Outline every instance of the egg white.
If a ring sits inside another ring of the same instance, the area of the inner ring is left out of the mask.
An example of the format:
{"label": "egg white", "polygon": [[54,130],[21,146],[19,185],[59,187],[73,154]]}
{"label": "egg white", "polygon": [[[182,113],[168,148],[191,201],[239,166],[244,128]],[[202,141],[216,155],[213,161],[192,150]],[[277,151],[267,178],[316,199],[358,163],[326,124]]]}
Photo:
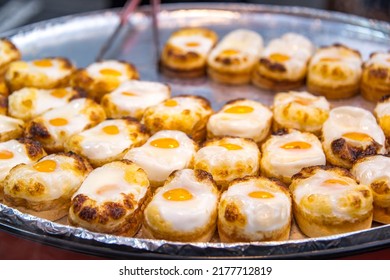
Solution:
{"label": "egg white", "polygon": [[382,146],[380,153],[385,153],[385,137],[383,131],[377,123],[375,118],[372,113],[364,109],[357,107],[347,106],[343,106],[332,109],[329,114],[329,118],[325,122],[323,125],[323,137],[325,145],[330,145],[335,140],[341,138],[343,134],[353,132],[366,134],[373,138],[374,140]]}
{"label": "egg white", "polygon": [[[77,165],[75,165],[75,159],[68,156],[55,154],[51,154],[40,159],[38,162],[49,160],[56,161],[56,168],[51,172],[39,172],[34,167],[34,163],[30,163],[19,168],[16,173],[11,171],[10,175],[14,178],[21,178],[21,180],[27,180],[24,178],[29,178],[30,181],[38,182],[44,186],[44,193],[38,196],[30,195],[26,192],[19,193],[18,197],[26,199],[35,202],[51,200],[57,199],[64,195],[76,190],[81,184],[84,178],[84,177],[77,173]],[[3,192],[8,193],[6,184]]]}
{"label": "egg white", "polygon": [[211,64],[215,63],[216,58],[222,53],[227,50],[234,50],[239,52],[231,57],[236,57],[242,60],[245,56],[247,63],[233,66],[239,70],[248,66],[246,65],[256,62],[260,55],[263,50],[263,40],[261,36],[257,33],[253,31],[244,29],[238,29],[229,33],[225,36],[223,38],[210,53],[208,59],[208,63]]}
{"label": "egg white", "polygon": [[[121,153],[126,149],[130,148],[133,143],[128,131],[128,126],[125,120],[118,119],[116,120],[107,120],[102,122],[96,126],[92,128],[79,133],[82,139],[80,144],[84,154],[87,158],[94,159],[103,159],[115,156]],[[117,134],[108,134],[103,131],[103,128],[107,126],[116,126],[120,132]]]}
{"label": "egg white", "polygon": [[[37,116],[51,109],[60,107],[68,104],[70,99],[72,95],[72,88],[66,88],[67,94],[62,97],[56,97],[51,94],[53,90],[40,89],[34,88],[23,88],[12,93],[9,97],[9,111],[12,116],[19,118],[32,118]],[[25,107],[17,105],[28,100],[31,101],[31,107],[27,111]]]}
{"label": "egg white", "polygon": [[[198,181],[195,176],[193,170],[185,169],[177,173],[172,181],[157,190],[152,200],[145,210],[145,217],[148,218],[148,208],[157,208],[161,218],[171,226],[173,230],[189,232],[205,226],[209,223],[211,213],[213,213],[216,209],[218,201],[218,196],[216,192],[212,190],[213,186],[210,184],[206,184]],[[178,188],[183,188],[193,195],[190,200],[180,201],[173,201],[165,199],[162,195],[166,192]]]}
{"label": "egg white", "polygon": [[[129,115],[134,116],[137,110],[144,110],[148,107],[156,105],[162,102],[170,97],[170,90],[168,86],[164,84],[155,82],[143,81],[130,80],[122,83],[117,89],[110,93],[111,100],[121,111],[128,112]],[[128,92],[134,94],[133,96],[124,95],[123,92]]]}
{"label": "egg white", "polygon": [[26,151],[25,145],[16,140],[11,140],[4,142],[0,143],[0,151],[8,151],[13,153],[13,157],[9,159],[0,159],[0,181],[3,181],[8,174],[12,167],[13,167],[21,163],[28,163],[33,162],[29,157]]}
{"label": "egg white", "polygon": [[264,57],[269,57],[273,54],[280,54],[289,56],[289,59],[281,63],[285,66],[287,73],[285,75],[292,79],[298,78],[305,72],[307,63],[313,54],[314,50],[313,44],[305,37],[301,35],[293,33],[285,33],[282,37],[271,40],[265,49],[262,55]]}
{"label": "egg white", "polygon": [[351,171],[360,183],[368,186],[372,184],[375,180],[384,180],[390,184],[390,158],[380,155],[375,155],[377,156],[372,156],[366,159],[365,160],[354,165]]}
{"label": "egg white", "polygon": [[[213,46],[214,42],[213,40],[204,36],[196,34],[188,35],[181,34],[181,35],[172,36],[169,40],[168,43],[173,46],[179,49],[188,53],[188,52],[192,52],[197,53],[203,56],[206,56],[209,52]],[[192,46],[186,45],[189,43],[197,43],[197,45],[196,46]]]}
{"label": "egg white", "polygon": [[[236,205],[240,207],[240,212],[245,216],[246,220],[244,231],[247,234],[255,234],[260,231],[273,231],[281,228],[290,222],[291,210],[291,202],[285,193],[268,188],[260,187],[253,181],[249,181],[247,182],[240,182],[232,185],[221,195],[221,201],[233,202],[237,201]],[[258,191],[263,191],[271,193],[274,197],[265,199],[261,199],[250,197],[249,194]]]}
{"label": "egg white", "polygon": [[24,122],[21,120],[17,119],[2,115],[0,115],[0,133],[5,133],[19,128],[19,127],[24,125]]}
{"label": "egg white", "polygon": [[100,71],[104,69],[111,69],[117,71],[121,73],[121,75],[114,77],[121,83],[129,79],[128,75],[127,66],[123,63],[119,61],[113,60],[106,60],[104,61],[96,62],[89,65],[86,69],[88,76],[89,76],[93,79],[100,80],[104,80],[106,76],[101,73]]}
{"label": "egg white", "polygon": [[[138,201],[144,197],[147,191],[147,187],[145,187],[135,184],[131,184],[125,180],[125,168],[122,168],[119,166],[111,164],[107,164],[95,169],[89,174],[81,185],[77,192],[73,195],[72,199],[78,195],[81,194],[88,196],[91,199],[96,201],[97,203],[102,204],[106,202],[123,202],[123,194],[131,194],[134,196],[134,200]],[[101,188],[104,188],[106,186],[116,186],[108,191],[100,192]]]}
{"label": "egg white", "polygon": [[[168,130],[163,130],[156,133],[151,137],[148,140],[143,146],[130,149],[123,158],[132,161],[145,170],[149,179],[153,181],[161,182],[165,180],[173,171],[187,168],[191,162],[196,152],[196,147],[191,139],[184,133],[180,131]],[[175,148],[167,148],[169,149],[155,147],[150,144],[153,141],[160,138],[172,138],[179,142],[179,147]]]}
{"label": "egg white", "polygon": [[[224,106],[221,111],[215,114],[210,117],[207,126],[208,131],[211,131],[213,135],[220,136],[226,135],[253,139],[256,142],[263,140],[268,133],[270,128],[270,124],[272,117],[272,112],[266,107],[259,102],[248,100],[242,100],[244,101],[235,102]],[[234,106],[248,106],[254,109],[252,112],[243,114],[227,113],[223,111]]]}
{"label": "egg white", "polygon": [[375,113],[378,118],[380,118],[385,116],[389,116],[390,114],[390,102],[386,100],[387,101],[382,102],[378,102],[374,110]]}
{"label": "egg white", "polygon": [[[329,198],[332,214],[337,217],[342,218],[350,218],[350,207],[340,207],[339,203],[342,198],[354,193],[360,196],[362,195],[360,191],[355,190],[360,186],[350,178],[335,175],[333,172],[322,170],[318,170],[314,175],[304,180],[298,185],[293,193],[293,196],[297,204],[300,204],[303,198],[310,196],[312,194],[320,195]],[[373,202],[370,200],[362,199],[362,205],[356,213],[356,215],[364,215],[371,206],[368,204]],[[331,186],[324,185],[324,182],[328,180],[335,180],[345,181],[349,185],[335,184]]]}
{"label": "egg white", "polygon": [[[321,142],[313,135],[313,137],[308,137],[308,135],[292,129],[291,132],[280,136],[276,135],[271,137],[265,144],[266,149],[263,156],[262,161],[266,161],[267,165],[271,165],[273,172],[283,176],[290,177],[299,172],[304,167],[319,165],[326,165],[326,158],[321,146]],[[306,142],[312,146],[307,149],[285,149],[281,147],[287,143],[298,141]]]}
{"label": "egg white", "polygon": [[[82,112],[85,108],[86,104],[86,98],[79,98],[72,101],[64,106],[53,109],[48,111],[40,116],[43,118],[45,126],[54,140],[58,140],[61,133],[65,132],[68,137],[76,133],[80,133],[89,122],[89,118]],[[68,124],[61,126],[52,126],[49,121],[56,118],[62,118],[67,120]]]}

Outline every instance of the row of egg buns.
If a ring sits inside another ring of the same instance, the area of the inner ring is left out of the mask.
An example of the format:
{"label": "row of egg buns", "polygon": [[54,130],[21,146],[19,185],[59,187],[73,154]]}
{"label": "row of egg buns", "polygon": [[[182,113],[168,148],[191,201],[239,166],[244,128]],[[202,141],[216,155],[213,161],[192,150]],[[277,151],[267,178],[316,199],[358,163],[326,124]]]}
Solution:
{"label": "row of egg buns", "polygon": [[[121,120],[103,121],[105,117],[104,112],[96,103],[91,100],[83,98],[76,98],[64,106],[59,106],[60,110],[51,110],[41,115],[37,116],[35,120],[29,122],[27,126],[26,135],[32,137],[41,141],[46,149],[51,152],[57,152],[70,145],[64,143],[80,143],[83,138],[90,136],[92,143],[88,143],[85,154],[96,155],[95,151],[100,151],[105,149],[98,145],[105,141],[94,140],[100,136],[104,139],[109,135],[117,135],[120,131],[124,130],[119,123],[132,124],[130,137],[123,136],[119,139],[128,138],[132,138],[130,147],[141,145],[145,142],[148,136],[144,135],[145,131],[136,121],[127,119]],[[252,140],[237,138],[222,138],[211,140],[205,144],[203,152],[199,151],[199,160],[193,164],[204,167],[195,167],[209,171],[224,190],[232,179],[249,175],[257,175],[258,173],[260,154],[257,147]],[[164,125],[174,125],[175,129],[179,129],[189,133],[196,131],[194,135],[206,135],[205,131],[207,120],[211,113],[210,107],[207,101],[202,98],[191,96],[186,96],[170,99],[159,104],[151,112],[151,118],[150,123],[156,126],[154,133],[162,129],[168,129],[173,127],[161,127],[161,119],[172,118],[171,122],[164,123]],[[152,159],[161,155],[149,147],[155,147],[159,151],[169,149],[175,149],[180,147],[179,141],[170,135],[159,140],[157,139],[149,141],[146,152],[142,152],[142,145],[140,148],[141,152],[129,152],[129,159],[134,160],[144,157],[143,154],[148,155],[146,162],[148,162]],[[245,123],[245,118],[249,116],[253,118],[255,109],[253,101],[243,100],[228,103],[231,108],[226,108],[221,111],[225,116],[221,118],[226,120],[226,115],[238,118],[239,123]],[[74,121],[62,117],[76,115],[77,120],[73,123],[80,123],[76,130],[84,130],[92,126],[92,132],[86,132],[84,137],[79,135],[73,137],[71,128],[56,130],[56,128],[66,126]],[[286,150],[308,150],[300,146],[308,147],[308,143],[303,141],[297,146],[287,143]],[[260,104],[261,112],[266,112],[267,119],[261,114],[262,121],[265,127],[270,123],[269,119],[270,111],[264,106]],[[9,199],[22,206],[31,204],[22,199]],[[59,139],[63,142],[59,144],[47,138],[54,138],[46,135],[52,134],[60,136],[53,140]],[[306,100],[300,100],[298,104],[304,106],[311,108],[312,104]],[[54,165],[45,161],[43,165],[45,170],[52,170]],[[188,125],[179,121],[184,119],[183,116],[186,116],[186,122],[192,123],[189,132],[185,131]],[[93,158],[88,158],[95,166],[99,166],[105,163],[97,159],[94,163]],[[224,155],[224,150],[229,151],[238,151],[237,155]],[[170,171],[166,171],[165,179],[157,179],[157,186],[162,184]],[[173,167],[173,170],[189,167],[191,167],[191,159],[188,159],[188,166],[178,167]],[[205,149],[206,148],[211,148],[213,153],[220,153],[220,156],[214,156]],[[234,165],[230,166],[225,165],[231,157]],[[250,106],[247,104],[235,104],[235,102],[249,102]],[[29,192],[35,193],[34,188],[27,188]],[[39,208],[39,203],[32,203],[33,206]],[[209,131],[210,137],[214,137],[214,132]],[[42,189],[41,185],[37,183],[37,190]],[[190,105],[180,108],[181,103]],[[134,96],[131,94],[120,94],[123,96]],[[69,150],[74,150],[77,144],[72,146]],[[248,151],[242,151],[243,147],[248,147]],[[247,156],[242,160],[243,153],[246,152]],[[19,119],[14,121],[19,122],[19,127],[22,126]],[[145,169],[148,174],[148,167],[141,166]],[[307,95],[315,100],[319,98]],[[176,114],[179,113],[179,117],[171,117]],[[156,174],[152,168],[150,174]],[[199,131],[193,128],[200,126]],[[254,140],[259,143],[265,139],[259,140]],[[76,166],[80,168],[81,164],[79,162]],[[123,145],[129,147],[129,142]],[[57,92],[54,96],[62,95]],[[17,184],[16,190],[21,187]],[[113,157],[107,161],[115,160]],[[155,181],[150,179],[152,185]],[[238,168],[234,170],[236,163]],[[181,150],[180,155],[185,153]],[[119,144],[118,138],[115,142]],[[74,141],[67,141],[74,138]],[[182,103],[179,99],[184,99]],[[99,122],[101,126],[96,126]],[[119,157],[123,157],[123,152]],[[235,163],[234,159],[239,159]],[[86,166],[85,170],[90,170]],[[154,118],[159,121],[153,121]],[[195,102],[195,106],[191,105]],[[182,135],[186,136],[182,131]],[[165,163],[161,164],[165,167]],[[16,93],[14,92],[10,97]],[[203,136],[198,137],[202,139]]]}
{"label": "row of egg buns", "polygon": [[316,49],[309,39],[299,34],[293,33],[287,33],[280,37],[272,40],[264,48],[262,36],[253,31],[244,29],[234,30],[223,37],[219,43],[217,33],[209,29],[203,28],[182,28],[172,33],[165,45],[161,55],[162,72],[171,77],[188,78],[195,78],[207,74],[212,80],[222,83],[235,85],[246,84],[251,82],[257,87],[278,91],[292,90],[300,87],[306,83],[309,91],[315,94],[324,96],[331,99],[339,99],[351,97],[360,91],[365,99],[372,101],[378,101],[382,96],[390,94],[390,53],[382,52],[373,53],[368,60],[363,63],[361,55],[358,51],[341,44],[336,44]]}
{"label": "row of egg buns", "polygon": [[[321,138],[327,161],[333,165],[350,168],[353,162],[366,155],[381,154],[387,153],[386,140],[388,133],[389,103],[387,99],[378,103],[375,109],[376,119],[373,114],[364,109],[348,106],[331,109],[325,97],[317,97],[305,92],[280,93],[276,95],[271,110],[257,101],[245,99],[230,101],[214,114],[208,101],[204,97],[184,95],[171,98],[147,108],[136,108],[136,104],[130,102],[134,99],[142,99],[142,92],[137,97],[126,96],[128,102],[135,108],[144,112],[141,119],[142,125],[138,121],[127,116],[120,119],[106,120],[106,109],[89,98],[76,98],[71,100],[71,96],[78,97],[74,90],[68,89],[43,90],[24,88],[9,95],[9,114],[27,119],[26,125],[21,119],[2,116],[2,129],[0,136],[2,141],[19,137],[23,134],[27,137],[40,141],[47,152],[75,151],[90,160],[93,166],[99,166],[109,161],[121,158],[129,148],[140,146],[152,135],[162,130],[178,130],[185,133],[198,143],[202,143],[206,136],[211,140],[218,137],[231,136],[250,139],[260,146],[267,140],[271,131],[277,132],[280,128],[294,129],[315,134]],[[125,84],[135,83],[139,85],[143,84],[145,89],[150,84],[157,88],[158,83],[135,81],[126,81]],[[62,99],[58,102],[49,103],[50,99]],[[60,97],[57,92],[65,92]],[[107,145],[101,144],[105,142],[112,143]],[[29,94],[39,92],[43,94]],[[28,116],[34,116],[31,120]]]}
{"label": "row of egg buns", "polygon": [[[139,192],[139,182],[143,182],[142,186],[147,187],[144,194],[151,193],[154,189],[149,182],[148,170],[154,176],[165,176],[170,174],[166,170],[168,164],[174,164],[174,170],[190,167],[193,156],[195,170],[206,170],[212,173],[213,177],[207,172],[203,172],[201,177],[207,177],[209,181],[214,177],[219,188],[229,190],[235,183],[247,180],[247,175],[253,175],[256,179],[260,168],[262,174],[272,177],[277,177],[279,172],[287,172],[296,173],[291,167],[299,171],[301,167],[308,166],[313,169],[312,165],[324,164],[325,160],[318,140],[313,134],[290,131],[288,139],[282,139],[286,134],[273,135],[281,140],[277,145],[277,149],[273,155],[267,155],[271,150],[263,149],[264,154],[260,162],[260,153],[256,144],[251,140],[241,138],[227,137],[210,140],[194,156],[194,143],[187,153],[187,165],[178,166],[177,158],[184,162],[186,143],[182,140],[193,141],[181,131],[161,131],[151,137],[149,142],[139,148],[131,149],[125,156],[124,165],[132,165],[138,173],[131,173],[119,178],[111,170],[112,176],[104,173],[100,174],[97,170],[105,170],[110,163],[96,169],[90,179],[88,174],[92,169],[83,158],[72,153],[64,154],[52,154],[41,159],[36,163],[20,164],[13,168],[3,182],[5,203],[22,211],[54,220],[66,214],[70,197],[74,191],[78,190],[71,203],[72,211],[76,211],[81,216],[77,218],[71,218],[70,222],[75,225],[79,225],[89,229],[108,233],[129,235],[124,231],[123,224],[131,223],[127,218],[125,223],[120,218],[125,216],[126,211],[134,210],[141,211],[134,207],[138,204],[133,195],[126,196],[124,182],[131,181]],[[323,185],[315,183],[307,184],[305,195],[311,197],[306,204],[309,212],[314,211],[313,215],[325,216],[329,214],[332,221],[332,215],[338,211],[343,212],[344,219],[341,223],[350,222],[355,227],[338,231],[334,227],[327,228],[319,235],[306,229],[307,225],[302,227],[303,232],[309,236],[318,236],[337,233],[366,228],[356,224],[354,219],[359,218],[360,213],[365,213],[364,225],[368,225],[372,218],[372,194],[367,185],[359,186],[359,191],[364,188],[364,192],[355,194],[356,181],[349,179],[352,184],[330,176]],[[284,239],[290,227],[291,217],[285,215],[292,212],[284,212],[292,205],[286,204],[280,209],[278,201],[276,205],[270,204],[275,195],[261,190],[259,194],[252,194],[251,199],[266,199],[266,207],[270,212],[266,215],[271,215],[275,211],[275,219],[281,219],[279,213],[283,218],[283,233],[279,233]],[[219,209],[227,220],[228,227],[247,226],[246,220],[250,218],[257,219],[269,225],[274,224],[274,220],[256,218],[251,216],[240,217],[242,204],[236,201],[224,210]],[[380,187],[372,190],[377,190],[382,202],[386,205],[387,197],[386,193],[387,183],[385,177],[386,173],[374,175],[363,175],[374,180],[371,185]],[[186,181],[171,194],[175,194],[180,198],[174,199],[167,198],[162,204],[173,201],[192,200],[194,194],[186,189],[190,182]],[[232,230],[234,235],[223,240],[228,241],[244,241],[253,240],[248,237],[234,237],[238,230]],[[164,235],[164,239],[184,241],[191,241],[186,238],[181,239],[180,232],[169,237]],[[337,194],[337,204],[325,205],[325,201],[333,201],[332,194]],[[388,158],[381,156],[377,156],[384,166],[388,165]],[[167,221],[155,221],[156,216],[151,214],[151,223],[155,222],[164,225]],[[333,169],[338,172],[352,178],[345,169]],[[255,240],[273,240],[277,237],[262,232],[268,238]],[[3,156],[8,154],[8,159],[14,158],[9,156],[12,152],[10,146],[8,152],[2,151]],[[111,196],[124,198],[119,204]],[[11,141],[17,142],[21,140],[11,140],[2,144],[9,145]],[[161,237],[157,231],[150,236]],[[295,177],[301,178],[294,174],[291,186],[293,186]],[[273,180],[277,185],[283,186],[278,180]],[[91,192],[101,198],[90,197]],[[83,187],[85,183],[88,187],[85,194]],[[386,213],[388,207],[379,207]],[[276,173],[269,175],[267,168]],[[167,226],[161,226],[160,231],[164,229],[168,230]],[[112,226],[118,222],[122,227]],[[192,241],[206,241],[201,238]],[[173,204],[180,208],[181,203]],[[132,228],[130,232],[135,233],[136,229]],[[381,172],[386,172],[386,168],[382,168]],[[140,205],[141,209],[148,204]],[[39,144],[34,148],[38,151]],[[184,214],[176,211],[179,216]],[[261,202],[257,207],[263,207]],[[208,230],[207,238],[211,236]],[[274,160],[275,155],[280,157]],[[337,219],[336,225],[341,222]],[[323,186],[317,190],[318,185]],[[375,165],[371,164],[371,170]],[[288,200],[285,196],[283,201]],[[216,179],[221,178],[222,182]],[[122,164],[117,162],[112,164]],[[162,162],[162,166],[157,165]],[[306,223],[311,224],[311,220]],[[329,226],[329,222],[324,223]]]}

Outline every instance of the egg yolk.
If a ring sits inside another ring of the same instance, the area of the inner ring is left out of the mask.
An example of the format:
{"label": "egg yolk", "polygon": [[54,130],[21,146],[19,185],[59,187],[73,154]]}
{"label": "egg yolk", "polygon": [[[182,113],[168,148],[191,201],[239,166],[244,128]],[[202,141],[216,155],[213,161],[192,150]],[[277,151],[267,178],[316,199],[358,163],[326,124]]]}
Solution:
{"label": "egg yolk", "polygon": [[51,119],[49,122],[51,125],[56,126],[64,126],[68,124],[68,121],[66,119],[62,118],[53,118],[55,119]]}
{"label": "egg yolk", "polygon": [[370,136],[364,133],[354,132],[349,132],[351,133],[346,133],[342,135],[344,137],[352,140],[361,141],[370,141],[373,139]]}
{"label": "egg yolk", "polygon": [[290,59],[291,58],[287,55],[276,53],[274,53],[270,55],[270,59],[277,62],[284,62]]}
{"label": "egg yolk", "polygon": [[199,43],[197,42],[187,42],[186,45],[188,47],[198,47],[199,45]]}
{"label": "egg yolk", "polygon": [[6,150],[0,150],[0,159],[3,160],[9,159],[13,158],[14,154],[10,151]]}
{"label": "egg yolk", "polygon": [[22,102],[23,106],[28,107],[26,108],[31,108],[32,106],[32,101],[30,100],[23,100]]}
{"label": "egg yolk", "polygon": [[236,55],[240,52],[239,51],[231,49],[225,49],[227,50],[223,50],[221,53],[221,55],[226,56],[231,56]]}
{"label": "egg yolk", "polygon": [[175,139],[171,138],[158,138],[160,139],[156,139],[150,142],[150,145],[157,148],[169,149],[176,148],[180,146],[179,142]]}
{"label": "egg yolk", "polygon": [[308,142],[298,141],[294,141],[285,144],[281,146],[279,146],[283,149],[289,150],[294,149],[307,149],[311,148],[311,144],[307,143]]}
{"label": "egg yolk", "polygon": [[253,198],[262,199],[266,199],[273,198],[274,196],[274,195],[268,192],[262,191],[255,191],[248,194],[248,195]]}
{"label": "egg yolk", "polygon": [[185,201],[189,200],[193,198],[193,196],[190,192],[183,188],[177,188],[165,192],[163,195],[163,196],[166,200],[175,201]]}
{"label": "egg yolk", "polygon": [[42,60],[37,60],[33,61],[33,64],[39,67],[52,67],[53,65],[52,61],[49,59],[40,59]]}
{"label": "egg yolk", "polygon": [[110,135],[114,135],[119,134],[119,130],[117,126],[113,125],[108,125],[110,126],[106,126],[102,128],[103,132]]}
{"label": "egg yolk", "polygon": [[238,145],[229,143],[226,143],[218,145],[222,147],[223,147],[229,150],[238,150],[242,149],[242,147]]}
{"label": "egg yolk", "polygon": [[324,180],[323,185],[327,186],[338,185],[342,185],[347,186],[348,184],[348,183],[342,180],[338,179],[329,179],[325,181]]}
{"label": "egg yolk", "polygon": [[42,161],[37,163],[33,165],[34,169],[35,169],[40,172],[48,172],[46,173],[52,172],[56,169],[57,165],[55,161],[51,160],[44,160]]}
{"label": "egg yolk", "polygon": [[226,113],[235,114],[245,114],[250,113],[254,111],[254,108],[249,106],[233,106],[229,108],[223,111]]}
{"label": "egg yolk", "polygon": [[120,76],[123,74],[119,71],[114,69],[107,68],[104,68],[99,71],[102,75],[107,76]]}
{"label": "egg yolk", "polygon": [[295,99],[297,100],[293,101],[301,105],[306,106],[310,105],[312,102],[312,100],[304,98],[298,98],[300,99]]}
{"label": "egg yolk", "polygon": [[127,96],[138,96],[136,94],[129,92],[122,92],[122,95]]}
{"label": "egg yolk", "polygon": [[172,99],[168,99],[170,100],[166,100],[164,103],[165,106],[170,107],[174,107],[178,105],[177,101]]}
{"label": "egg yolk", "polygon": [[54,97],[58,98],[62,98],[68,94],[68,91],[65,89],[56,89],[52,91],[51,92],[50,94]]}

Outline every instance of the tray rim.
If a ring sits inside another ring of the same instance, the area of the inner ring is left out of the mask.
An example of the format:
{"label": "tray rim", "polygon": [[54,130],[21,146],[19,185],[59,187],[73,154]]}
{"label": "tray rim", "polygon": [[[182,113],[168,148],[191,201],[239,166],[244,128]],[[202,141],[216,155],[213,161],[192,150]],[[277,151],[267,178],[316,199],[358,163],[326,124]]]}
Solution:
{"label": "tray rim", "polygon": [[[169,3],[161,5],[161,12],[167,11],[203,9],[210,10],[229,10],[234,9],[234,11],[249,13],[255,13],[264,12],[276,14],[282,14],[321,19],[330,20],[365,27],[390,34],[390,22],[367,18],[361,16],[348,14],[342,12],[325,10],[298,6],[287,6],[260,4],[238,3],[220,3],[216,2],[202,3],[191,2],[187,3]],[[0,33],[0,38],[3,37],[7,38],[15,36],[21,33],[30,32],[34,30],[53,25],[66,23],[72,19],[97,16],[104,14],[119,18],[119,8],[113,8],[79,13],[53,18],[37,22],[19,27]],[[150,14],[151,6],[145,5],[136,10],[136,14]]]}
{"label": "tray rim", "polygon": [[[387,33],[390,37],[390,23],[337,12],[332,12],[323,10],[293,6],[286,6],[232,3],[225,4],[219,3],[184,3],[180,4],[162,4],[161,11],[190,10],[204,9],[211,10],[232,10],[247,13],[256,13],[263,12],[324,19],[365,27]],[[21,236],[62,248],[61,241],[69,243],[66,249],[70,249],[85,253],[90,253],[101,256],[108,256],[98,250],[93,252],[82,250],[81,247],[89,247],[83,242],[110,245],[104,242],[99,241],[98,238],[87,239],[75,236],[73,232],[65,239],[57,234],[47,232],[39,233],[40,229],[35,232],[31,231],[27,231],[14,225],[0,221],[0,229],[8,231]],[[390,237],[373,245],[371,242],[345,247],[337,248],[330,248],[323,250],[312,252],[308,251],[285,255],[245,255],[213,256],[191,255],[180,255],[181,258],[280,258],[301,258],[317,256],[317,257],[348,253],[382,247],[390,244]],[[75,14],[47,20],[14,29],[1,34],[0,37],[12,37],[22,33],[28,33],[33,31],[51,27],[58,24],[64,24],[75,19],[98,16],[104,14],[116,17],[118,14],[118,9],[108,9],[84,13]],[[153,258],[177,258],[178,256],[144,250],[140,252],[125,252],[124,255],[117,252],[120,257],[127,256],[141,256]],[[283,242],[283,244],[294,243],[307,243],[313,241],[324,240],[322,241],[330,240],[344,235],[335,235],[330,238],[326,237],[317,239],[310,238]],[[386,231],[390,229],[390,225],[385,225],[378,228],[372,228],[368,230],[355,232],[347,236],[359,234],[369,231]],[[254,246],[263,245],[267,242],[254,242],[261,244],[235,243],[229,244],[228,248],[232,248],[236,246]],[[148,15],[150,8],[149,6],[143,6],[136,13]],[[164,241],[172,246],[180,245],[185,247],[188,243]],[[214,244],[211,247],[218,249],[220,243],[201,243],[204,244]],[[0,203],[0,208],[3,212],[7,207]],[[90,232],[83,229],[84,231],[92,235],[105,235]],[[49,225],[58,224],[54,222],[47,221]],[[127,247],[130,245],[116,244],[114,245]],[[195,243],[190,243],[190,247],[198,245]],[[131,238],[143,241],[148,239]],[[204,249],[204,245],[197,248]],[[44,220],[28,215],[33,218]],[[27,215],[22,213],[19,216]],[[75,227],[65,226],[75,229]],[[279,242],[269,242],[270,244]],[[109,251],[109,248],[103,247]],[[138,250],[140,248],[132,248]]]}

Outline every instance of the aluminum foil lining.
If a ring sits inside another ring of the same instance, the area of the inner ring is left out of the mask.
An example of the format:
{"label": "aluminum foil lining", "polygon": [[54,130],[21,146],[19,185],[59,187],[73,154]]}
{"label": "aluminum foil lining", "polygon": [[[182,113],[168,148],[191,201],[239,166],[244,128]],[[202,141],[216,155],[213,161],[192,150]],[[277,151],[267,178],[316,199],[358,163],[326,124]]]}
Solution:
{"label": "aluminum foil lining", "polygon": [[[306,256],[317,256],[390,244],[390,225],[375,225],[372,229],[322,238],[305,238],[294,223],[291,240],[281,242],[221,243],[217,239],[207,243],[185,243],[145,239],[139,234],[134,238],[129,238],[91,232],[87,230],[66,225],[66,219],[54,222],[32,216],[0,204],[0,227],[40,238],[36,239],[54,238],[59,243],[67,241],[67,246],[76,250],[114,257],[142,256],[148,253],[164,256],[236,258],[236,257],[279,258]],[[185,4],[163,5],[159,18],[160,26],[160,49],[173,30],[186,26],[200,26],[212,28],[221,37],[235,28],[247,28],[258,32],[264,37],[264,43],[287,32],[296,32],[309,37],[316,46],[332,44],[338,42],[359,50],[365,60],[371,52],[388,50],[390,43],[390,24],[338,13],[298,7],[287,7],[260,5],[225,4]],[[0,34],[0,37],[9,37],[21,51],[24,60],[53,56],[63,56],[69,58],[79,67],[84,67],[93,62],[100,48],[118,23],[117,10],[108,10],[64,17],[38,23]],[[235,87],[217,84],[205,78],[190,80],[169,79],[159,74],[156,64],[157,59],[153,41],[149,8],[145,7],[132,16],[127,27],[111,47],[106,57],[129,61],[136,65],[142,80],[151,80],[169,83],[172,89],[173,96],[182,93],[202,95],[210,100],[215,110],[219,109],[226,101],[237,98],[249,98],[270,105],[274,96],[272,92],[258,89],[248,85]],[[374,105],[358,96],[347,100],[331,102],[332,106],[353,105],[372,110]]]}

